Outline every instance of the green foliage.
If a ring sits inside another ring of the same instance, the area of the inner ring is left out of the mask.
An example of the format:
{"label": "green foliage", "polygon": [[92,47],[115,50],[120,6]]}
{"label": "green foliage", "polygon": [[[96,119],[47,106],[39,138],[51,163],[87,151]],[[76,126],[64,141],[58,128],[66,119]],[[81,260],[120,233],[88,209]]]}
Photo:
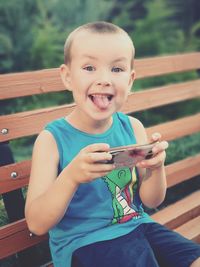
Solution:
{"label": "green foliage", "polygon": [[[8,72],[19,71],[24,70],[29,68],[30,60],[30,48],[32,44],[32,35],[30,34],[30,30],[32,26],[35,22],[35,17],[34,15],[37,11],[37,7],[34,1],[30,0],[21,0],[17,1],[13,0],[7,1],[0,1],[0,30],[3,36],[4,44],[1,48],[1,57],[2,59],[0,72]],[[5,45],[6,42],[8,46]]]}
{"label": "green foliage", "polygon": [[196,49],[200,51],[200,21],[197,22],[192,26],[190,31],[191,31],[190,39],[191,41],[190,43],[194,45],[191,45],[195,47],[198,48]]}
{"label": "green foliage", "polygon": [[135,29],[135,23],[136,21],[141,19],[145,19],[148,12],[148,11],[146,7],[147,0],[139,1],[141,0],[128,0],[124,1],[118,0],[114,0],[114,5],[111,9],[109,14],[108,19],[109,20],[125,29],[129,33]]}
{"label": "green foliage", "polygon": [[133,39],[135,43],[137,56],[142,57],[155,55],[176,53],[186,51],[191,51],[196,49],[195,45],[192,41],[188,41],[186,46],[186,37],[181,29],[176,27],[175,21],[169,19],[174,15],[175,11],[172,7],[168,6],[166,0],[154,1],[156,0],[149,2],[146,5],[148,13],[145,20],[140,20],[136,21],[135,26],[135,31],[132,33]]}
{"label": "green foliage", "polygon": [[[134,42],[136,49],[136,57],[143,57],[164,54],[177,53],[185,51],[192,51],[199,48],[199,28],[198,24],[200,17],[193,19],[193,15],[198,13],[195,9],[195,5],[198,6],[198,1],[194,0],[192,4],[186,0],[183,5],[183,0],[178,0],[174,1],[170,0],[157,0],[147,1],[129,0],[125,1],[115,0],[115,6],[111,10],[109,18],[111,21],[121,26],[129,32]],[[196,29],[192,29],[196,26]]]}
{"label": "green foliage", "polygon": [[167,6],[168,6],[174,10],[174,11],[171,17],[169,18],[172,19],[174,21],[177,26],[177,27],[182,29],[187,38],[189,37],[191,33],[191,29],[195,23],[199,21],[200,17],[200,12],[199,14],[200,6],[200,2],[197,0],[184,1],[180,0],[167,0],[166,2]]}
{"label": "green foliage", "polygon": [[62,34],[58,31],[56,27],[54,26],[48,20],[39,27],[34,27],[32,31],[33,31],[34,40],[31,49],[31,60],[32,68],[35,69],[45,68],[49,68],[53,66],[59,66],[63,61],[63,52],[64,34]]}
{"label": "green foliage", "polygon": [[60,65],[63,61],[63,47],[67,34],[74,28],[84,23],[95,20],[105,20],[108,13],[112,5],[112,1],[109,1],[75,0],[72,5],[70,1],[62,0],[39,0],[35,1],[31,0],[9,0],[9,1],[0,1],[0,28],[1,32],[0,37],[0,60],[1,58],[0,69],[0,73],[8,72],[38,69],[54,67]]}
{"label": "green foliage", "polygon": [[1,35],[0,33],[0,68],[4,73],[4,71],[6,72],[10,69],[11,69],[13,64],[11,56],[13,48],[11,41],[9,37],[2,33]]}
{"label": "green foliage", "polygon": [[0,226],[2,226],[8,223],[8,219],[4,206],[3,201],[4,200],[0,199]]}
{"label": "green foliage", "polygon": [[70,1],[64,0],[39,0],[35,1],[31,0],[11,0],[0,2],[0,72],[8,72],[46,68],[58,66],[62,61],[62,53],[64,41],[68,33],[76,27],[83,23],[96,20],[109,20],[121,26],[129,32],[135,43],[137,57],[194,50],[200,46],[199,41],[199,36],[200,28],[199,23],[200,17],[198,12],[199,2],[195,0],[191,2],[179,0],[154,0],[150,1],[128,0],[124,1],[118,0],[105,0],[101,1],[85,0],[75,0],[72,5]]}
{"label": "green foliage", "polygon": [[196,155],[200,150],[200,141],[199,143],[200,137],[200,133],[199,133],[189,136],[173,141],[172,140],[169,144],[169,147],[167,151],[167,155],[166,164],[169,164],[179,160],[181,160],[188,157]]}

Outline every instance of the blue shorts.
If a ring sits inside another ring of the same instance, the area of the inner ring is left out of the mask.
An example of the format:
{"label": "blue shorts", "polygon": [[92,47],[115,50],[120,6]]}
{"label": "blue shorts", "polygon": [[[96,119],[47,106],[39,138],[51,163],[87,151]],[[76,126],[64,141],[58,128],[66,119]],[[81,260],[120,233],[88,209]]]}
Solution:
{"label": "blue shorts", "polygon": [[131,267],[189,267],[193,261],[200,257],[200,245],[193,242],[157,223],[149,223],[147,224],[142,224],[133,231],[126,235],[110,240],[98,242],[79,248],[73,253],[72,262],[72,267]]}

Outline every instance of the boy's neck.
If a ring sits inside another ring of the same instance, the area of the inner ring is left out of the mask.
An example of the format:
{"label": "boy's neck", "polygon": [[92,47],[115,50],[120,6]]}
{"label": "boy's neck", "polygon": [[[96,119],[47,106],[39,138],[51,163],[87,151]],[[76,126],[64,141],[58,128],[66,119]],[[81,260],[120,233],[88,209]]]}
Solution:
{"label": "boy's neck", "polygon": [[77,114],[75,109],[74,111],[64,118],[67,120],[68,124],[69,123],[75,128],[83,132],[91,134],[99,134],[103,133],[111,127],[113,120],[112,116],[104,120],[96,121],[93,120],[85,116],[80,116],[80,114]]}

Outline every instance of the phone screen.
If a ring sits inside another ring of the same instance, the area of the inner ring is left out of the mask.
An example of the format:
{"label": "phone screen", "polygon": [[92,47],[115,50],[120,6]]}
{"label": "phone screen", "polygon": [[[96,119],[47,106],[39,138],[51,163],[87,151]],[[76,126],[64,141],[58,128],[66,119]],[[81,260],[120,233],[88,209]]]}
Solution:
{"label": "phone screen", "polygon": [[116,167],[116,168],[127,167],[132,167],[136,165],[139,162],[145,159],[150,159],[153,155],[153,154],[152,150],[155,144],[156,143],[149,143],[151,144],[139,145],[134,145],[119,147],[109,149],[112,156],[112,159],[106,163],[114,163]]}

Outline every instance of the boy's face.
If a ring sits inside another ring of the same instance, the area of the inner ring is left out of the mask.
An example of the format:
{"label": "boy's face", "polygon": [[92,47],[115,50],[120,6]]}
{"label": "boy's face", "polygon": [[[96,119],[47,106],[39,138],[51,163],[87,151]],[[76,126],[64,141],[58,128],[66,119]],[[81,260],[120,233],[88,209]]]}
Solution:
{"label": "boy's face", "polygon": [[74,99],[77,105],[76,110],[80,111],[80,115],[86,115],[96,120],[100,120],[108,118],[115,112],[119,110],[125,101],[130,90],[134,79],[134,72],[131,68],[131,63],[133,55],[133,47],[131,42],[126,34],[116,33],[111,34],[107,33],[103,34],[93,33],[86,31],[84,31],[77,34],[72,44],[71,53],[71,62],[68,66],[62,65],[61,72],[63,80],[67,88],[73,92]]}

